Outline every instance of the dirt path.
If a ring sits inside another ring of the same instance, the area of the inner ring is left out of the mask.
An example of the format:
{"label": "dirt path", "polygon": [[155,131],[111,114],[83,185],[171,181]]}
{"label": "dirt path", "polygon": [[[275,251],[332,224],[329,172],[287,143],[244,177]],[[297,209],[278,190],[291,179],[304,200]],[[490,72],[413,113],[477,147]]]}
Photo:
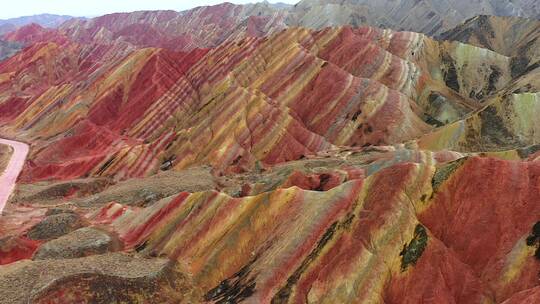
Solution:
{"label": "dirt path", "polygon": [[9,163],[5,170],[0,177],[0,214],[1,214],[11,194],[15,187],[17,178],[19,174],[23,168],[29,149],[28,145],[24,143],[8,140],[0,139],[0,144],[8,145],[12,147],[14,150]]}

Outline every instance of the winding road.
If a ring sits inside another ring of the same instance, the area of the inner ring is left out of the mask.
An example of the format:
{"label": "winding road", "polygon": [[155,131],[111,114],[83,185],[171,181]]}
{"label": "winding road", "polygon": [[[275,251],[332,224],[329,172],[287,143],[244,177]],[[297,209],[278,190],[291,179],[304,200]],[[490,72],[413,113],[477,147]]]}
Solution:
{"label": "winding road", "polygon": [[0,216],[9,198],[15,187],[17,179],[20,173],[23,168],[25,161],[29,151],[29,146],[25,143],[8,140],[4,139],[0,139],[0,144],[8,145],[13,148],[13,153],[11,157],[10,161],[8,165],[3,173],[0,172]]}

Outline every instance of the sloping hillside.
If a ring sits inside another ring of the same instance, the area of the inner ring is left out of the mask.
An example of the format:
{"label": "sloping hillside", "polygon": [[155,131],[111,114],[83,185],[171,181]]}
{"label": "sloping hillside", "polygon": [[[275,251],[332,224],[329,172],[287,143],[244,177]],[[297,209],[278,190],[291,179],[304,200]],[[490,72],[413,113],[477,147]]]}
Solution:
{"label": "sloping hillside", "polygon": [[318,28],[348,24],[355,25],[369,25],[400,30],[406,30],[425,33],[429,35],[436,35],[451,29],[469,18],[479,15],[510,16],[520,16],[535,19],[540,18],[540,5],[535,0],[522,0],[516,1],[494,0],[463,1],[457,0],[425,0],[421,1],[411,0],[385,0],[379,1],[359,0],[302,0],[293,8],[289,23],[309,27]]}

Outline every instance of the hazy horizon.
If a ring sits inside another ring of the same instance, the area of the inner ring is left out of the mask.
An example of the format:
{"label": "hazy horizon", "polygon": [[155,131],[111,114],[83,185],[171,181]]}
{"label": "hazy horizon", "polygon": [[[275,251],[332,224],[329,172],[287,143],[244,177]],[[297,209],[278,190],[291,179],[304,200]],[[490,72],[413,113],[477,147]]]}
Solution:
{"label": "hazy horizon", "polygon": [[[0,19],[8,19],[43,14],[66,15],[77,17],[93,17],[111,13],[122,12],[129,12],[141,10],[174,10],[178,11],[190,9],[199,6],[219,4],[225,2],[229,2],[239,4],[254,3],[263,1],[249,0],[230,0],[226,1],[216,0],[191,1],[173,0],[164,0],[154,1],[142,0],[122,1],[96,0],[89,2],[80,2],[61,0],[51,0],[47,1],[39,0],[19,0],[2,9],[0,13]],[[299,0],[276,0],[267,2],[276,3],[281,2],[291,4],[299,3]]]}

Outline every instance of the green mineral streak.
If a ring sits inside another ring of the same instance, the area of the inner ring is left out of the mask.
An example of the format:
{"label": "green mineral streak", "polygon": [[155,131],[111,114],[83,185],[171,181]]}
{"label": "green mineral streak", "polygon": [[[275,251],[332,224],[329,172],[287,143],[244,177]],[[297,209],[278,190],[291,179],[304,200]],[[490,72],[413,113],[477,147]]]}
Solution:
{"label": "green mineral streak", "polygon": [[437,168],[437,169],[432,179],[432,184],[433,192],[436,192],[441,185],[468,159],[466,158],[462,158],[460,159],[452,162],[442,167]]}
{"label": "green mineral streak", "polygon": [[525,93],[525,94],[514,95],[512,104],[515,115],[514,120],[514,126],[515,130],[523,134],[523,135],[534,136],[533,132],[534,134],[535,129],[534,124],[536,120],[538,112],[539,104],[540,99],[538,94]]}
{"label": "green mineral streak", "polygon": [[411,264],[415,265],[423,253],[427,245],[428,239],[427,231],[423,225],[418,224],[415,229],[414,236],[409,244],[405,244],[400,256],[402,256],[401,268],[402,272],[406,270]]}
{"label": "green mineral streak", "polygon": [[487,49],[476,47],[472,45],[460,43],[457,43],[455,50],[456,58],[456,62],[459,67],[462,67],[466,64],[472,62],[477,62],[480,60],[483,62],[489,62],[493,61],[498,62],[509,64],[509,60],[508,57]]}

